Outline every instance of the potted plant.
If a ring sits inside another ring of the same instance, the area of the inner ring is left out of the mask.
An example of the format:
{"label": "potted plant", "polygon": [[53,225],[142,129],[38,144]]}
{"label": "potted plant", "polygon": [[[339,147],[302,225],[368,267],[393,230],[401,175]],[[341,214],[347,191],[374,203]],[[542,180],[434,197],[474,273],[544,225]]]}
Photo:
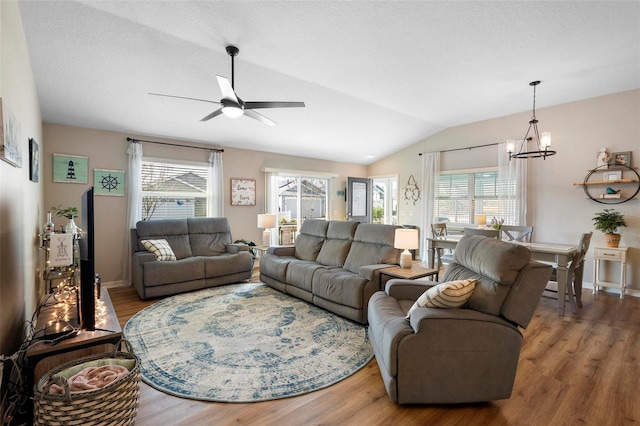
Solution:
{"label": "potted plant", "polygon": [[605,233],[605,240],[608,247],[618,247],[621,236],[617,232],[618,227],[627,227],[623,214],[613,209],[603,209],[605,211],[597,213],[593,218],[595,229]]}
{"label": "potted plant", "polygon": [[71,206],[64,208],[60,205],[52,207],[51,211],[56,213],[57,217],[65,217],[69,220],[65,228],[65,233],[70,233],[74,235],[78,235],[78,228],[74,220],[78,215],[78,210],[75,206]]}

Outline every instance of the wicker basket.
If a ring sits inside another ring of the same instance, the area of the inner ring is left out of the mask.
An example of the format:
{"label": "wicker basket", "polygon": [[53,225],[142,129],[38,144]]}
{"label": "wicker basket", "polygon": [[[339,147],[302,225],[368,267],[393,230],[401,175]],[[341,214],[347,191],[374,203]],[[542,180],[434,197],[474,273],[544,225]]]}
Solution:
{"label": "wicker basket", "polygon": [[[43,376],[34,387],[34,425],[134,425],[137,413],[139,394],[140,360],[134,353],[129,342],[123,339],[127,352],[119,351],[120,343],[113,352],[84,357],[61,365],[53,369]],[[70,392],[66,378],[87,367],[110,364],[124,365],[129,368],[129,373],[124,377],[111,383],[99,390],[74,393]],[[54,395],[49,393],[49,389],[55,383],[65,387],[65,395]]]}

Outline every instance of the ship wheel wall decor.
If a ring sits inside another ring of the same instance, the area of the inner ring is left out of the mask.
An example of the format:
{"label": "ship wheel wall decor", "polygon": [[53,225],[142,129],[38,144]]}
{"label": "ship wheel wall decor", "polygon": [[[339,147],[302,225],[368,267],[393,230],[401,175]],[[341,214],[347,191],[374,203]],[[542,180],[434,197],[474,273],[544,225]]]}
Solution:
{"label": "ship wheel wall decor", "polygon": [[408,205],[410,201],[414,205],[421,199],[420,194],[420,190],[417,185],[417,182],[411,174],[404,189],[404,199]]}

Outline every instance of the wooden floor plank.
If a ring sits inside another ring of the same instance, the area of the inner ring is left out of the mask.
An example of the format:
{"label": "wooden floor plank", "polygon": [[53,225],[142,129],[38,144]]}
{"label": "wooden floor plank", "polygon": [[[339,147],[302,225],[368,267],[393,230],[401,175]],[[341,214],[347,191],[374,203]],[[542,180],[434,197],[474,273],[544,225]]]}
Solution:
{"label": "wooden floor plank", "polygon": [[[217,403],[196,401],[170,396],[142,383],[137,425],[240,425],[249,424],[272,425],[413,425],[436,424],[529,425],[563,425],[578,424],[611,425],[636,424],[640,421],[640,405],[637,401],[640,382],[640,299],[630,297],[620,300],[616,295],[600,293],[594,298],[586,289],[582,297],[584,305],[577,314],[557,315],[557,302],[549,298],[542,299],[525,335],[513,393],[510,399],[485,403],[440,406],[420,405],[403,406],[391,402],[386,393],[375,359],[354,375],[330,387],[297,397],[254,403]],[[132,287],[116,287],[108,289],[120,323],[124,325],[132,315],[160,299],[142,301]]]}

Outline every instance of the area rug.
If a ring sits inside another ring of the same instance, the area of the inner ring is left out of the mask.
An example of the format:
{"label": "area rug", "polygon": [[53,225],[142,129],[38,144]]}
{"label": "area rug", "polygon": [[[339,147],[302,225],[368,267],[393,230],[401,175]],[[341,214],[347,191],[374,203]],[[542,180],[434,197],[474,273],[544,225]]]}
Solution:
{"label": "area rug", "polygon": [[200,400],[228,402],[255,402],[295,396],[327,387],[353,374],[367,364],[373,358],[373,352],[364,326],[357,324],[262,284],[228,285],[174,296],[160,301],[135,314],[125,325],[124,334],[141,360],[141,376],[144,382],[163,392],[181,397]]}

